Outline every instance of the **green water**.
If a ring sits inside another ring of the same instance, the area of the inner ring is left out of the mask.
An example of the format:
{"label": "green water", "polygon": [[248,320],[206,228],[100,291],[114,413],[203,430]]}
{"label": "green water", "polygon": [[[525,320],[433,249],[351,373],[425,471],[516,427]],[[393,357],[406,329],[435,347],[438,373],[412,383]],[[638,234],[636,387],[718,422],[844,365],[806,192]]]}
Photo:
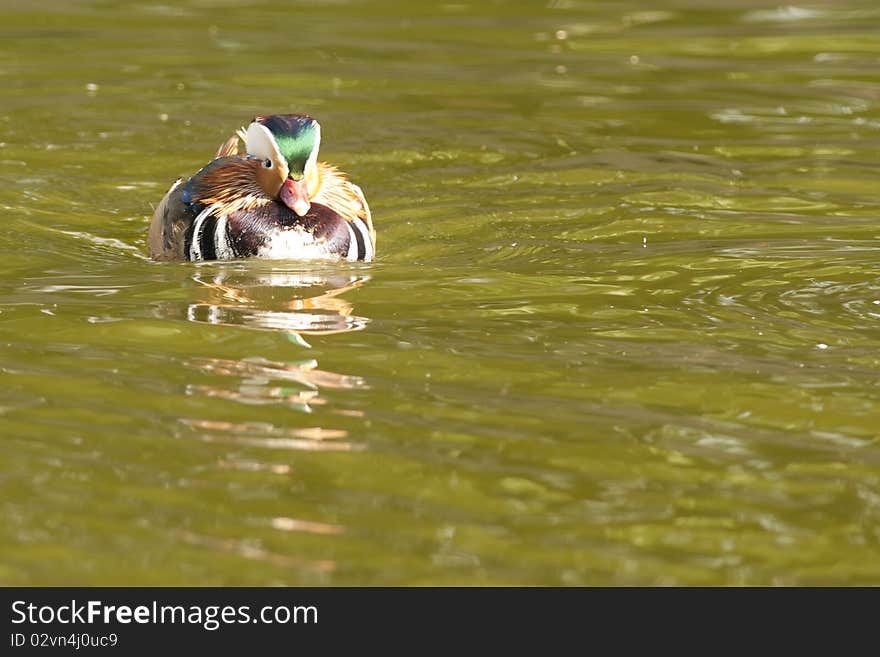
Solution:
{"label": "green water", "polygon": [[[366,585],[427,584],[880,584],[880,9],[873,0],[780,7],[774,2],[676,0],[428,3],[368,2],[11,2],[0,14],[0,584]],[[240,261],[202,264],[156,264],[146,258],[146,232],[151,212],[175,177],[197,171],[226,136],[257,113],[307,111],[323,123],[322,159],[340,165],[366,191],[378,233],[379,259],[368,265]]]}

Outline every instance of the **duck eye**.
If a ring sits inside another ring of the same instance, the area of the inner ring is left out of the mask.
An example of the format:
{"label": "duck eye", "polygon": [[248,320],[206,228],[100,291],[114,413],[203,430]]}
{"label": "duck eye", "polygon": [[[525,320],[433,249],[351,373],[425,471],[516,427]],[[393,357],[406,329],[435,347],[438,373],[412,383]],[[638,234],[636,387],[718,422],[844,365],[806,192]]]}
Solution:
{"label": "duck eye", "polygon": [[272,163],[271,159],[267,159],[263,161],[263,166],[268,169],[271,169],[272,167]]}

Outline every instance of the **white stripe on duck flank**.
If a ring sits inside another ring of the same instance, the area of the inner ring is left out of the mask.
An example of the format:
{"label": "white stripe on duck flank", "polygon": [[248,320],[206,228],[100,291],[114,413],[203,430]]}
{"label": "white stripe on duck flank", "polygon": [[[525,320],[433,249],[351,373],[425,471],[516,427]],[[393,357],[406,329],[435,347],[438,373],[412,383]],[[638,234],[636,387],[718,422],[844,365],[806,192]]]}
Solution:
{"label": "white stripe on duck flank", "polygon": [[211,208],[204,208],[197,216],[194,222],[192,236],[189,253],[189,257],[191,261],[203,260],[200,243],[202,227],[205,221],[210,215]]}
{"label": "white stripe on duck flank", "polygon": [[354,225],[354,229],[358,231],[362,237],[365,251],[362,260],[368,262],[372,260],[374,255],[373,248],[368,228],[363,220],[356,216],[351,223]]}
{"label": "white stripe on duck flank", "polygon": [[228,240],[227,221],[226,215],[219,217],[216,223],[214,239],[215,243],[215,251],[217,259],[230,259],[235,257],[235,253]]}
{"label": "white stripe on duck flank", "polygon": [[347,260],[353,261],[358,259],[358,243],[355,234],[355,228],[349,222],[345,222],[349,233],[349,246],[346,257]]}

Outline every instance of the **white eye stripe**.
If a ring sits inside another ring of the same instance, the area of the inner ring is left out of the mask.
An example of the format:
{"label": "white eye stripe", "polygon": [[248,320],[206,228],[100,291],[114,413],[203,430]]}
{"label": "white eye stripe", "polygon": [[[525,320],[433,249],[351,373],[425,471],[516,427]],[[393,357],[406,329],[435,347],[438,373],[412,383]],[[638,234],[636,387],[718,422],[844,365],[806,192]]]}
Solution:
{"label": "white eye stripe", "polygon": [[249,126],[245,134],[245,144],[248,155],[256,157],[263,160],[268,160],[278,165],[285,179],[289,173],[286,161],[282,156],[274,137],[268,129],[258,122],[254,121]]}

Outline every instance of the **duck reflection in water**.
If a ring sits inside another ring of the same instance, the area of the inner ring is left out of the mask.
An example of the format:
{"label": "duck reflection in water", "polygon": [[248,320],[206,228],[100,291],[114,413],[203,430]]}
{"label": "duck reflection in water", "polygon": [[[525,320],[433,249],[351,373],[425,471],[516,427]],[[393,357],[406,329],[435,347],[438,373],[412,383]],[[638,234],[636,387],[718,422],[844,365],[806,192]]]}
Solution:
{"label": "duck reflection in water", "polygon": [[[255,267],[250,262],[246,268],[204,267],[192,277],[199,284],[202,298],[186,307],[186,319],[193,322],[285,332],[297,351],[311,347],[302,336],[320,336],[362,330],[369,322],[368,318],[355,315],[352,304],[341,296],[364,285],[370,277],[353,271],[334,271],[282,269],[277,266]],[[192,358],[189,366],[208,374],[234,377],[236,385],[229,387],[215,384],[192,384],[187,388],[190,394],[221,398],[248,404],[283,404],[307,413],[328,402],[321,394],[322,389],[355,389],[368,387],[361,377],[322,370],[315,359],[282,362],[251,355],[240,360],[224,358]],[[336,414],[360,416],[359,410],[334,409]]]}
{"label": "duck reflection in water", "polygon": [[[301,355],[311,347],[302,336],[323,336],[365,329],[370,320],[356,315],[350,302],[343,296],[363,286],[370,278],[356,270],[283,269],[276,263],[251,262],[198,265],[191,277],[197,284],[195,301],[183,306],[169,303],[163,306],[167,313],[194,323],[233,327],[253,331],[242,343],[243,357],[191,357],[185,362],[195,373],[185,392],[190,396],[235,402],[234,406],[228,404],[212,405],[199,416],[179,417],[183,436],[216,446],[208,452],[215,468],[256,474],[261,478],[291,478],[297,476],[290,462],[291,452],[356,452],[366,449],[364,444],[349,440],[349,427],[361,423],[362,410],[340,407],[346,396],[326,392],[367,388],[362,377],[319,369],[316,359],[292,361],[268,358],[256,351],[267,344],[258,334],[275,333],[282,339],[267,343],[272,351]],[[185,529],[177,533],[180,540],[204,549],[230,554],[298,571],[320,583],[336,569],[336,561],[318,553],[318,558],[303,558],[298,539],[274,539],[275,550],[255,546],[254,535],[233,538]],[[347,527],[313,513],[304,518],[287,507],[267,503],[260,511],[253,510],[247,522],[257,525],[247,532],[295,534],[305,533],[328,538],[346,533]],[[282,482],[283,491],[291,486]]]}
{"label": "duck reflection in water", "polygon": [[279,270],[258,272],[249,280],[238,272],[215,272],[209,277],[197,274],[192,278],[204,288],[206,300],[188,305],[187,320],[212,324],[236,325],[264,329],[274,329],[310,335],[322,335],[360,330],[366,327],[368,319],[354,315],[352,304],[340,296],[360,287],[368,281],[370,277],[349,272],[339,272],[323,275],[319,272],[303,272]]}

